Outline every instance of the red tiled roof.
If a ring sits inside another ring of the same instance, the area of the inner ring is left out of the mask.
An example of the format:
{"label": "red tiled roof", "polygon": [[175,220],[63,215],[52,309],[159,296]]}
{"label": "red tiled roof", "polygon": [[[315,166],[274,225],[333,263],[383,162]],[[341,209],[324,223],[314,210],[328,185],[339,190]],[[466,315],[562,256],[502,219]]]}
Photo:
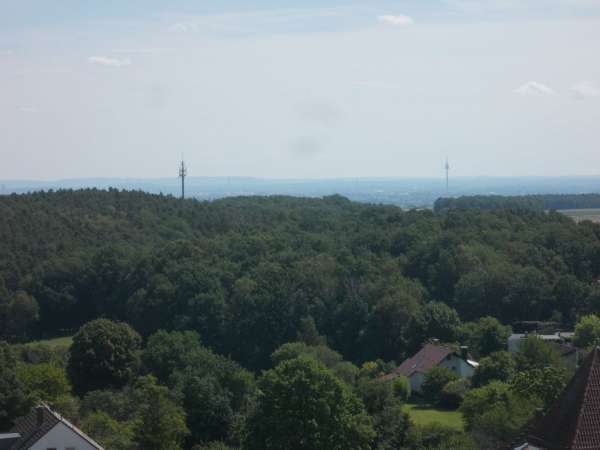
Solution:
{"label": "red tiled roof", "polygon": [[571,381],[544,417],[537,421],[528,438],[528,443],[550,450],[600,450],[600,351],[596,348],[588,356]]}
{"label": "red tiled roof", "polygon": [[390,379],[399,375],[403,375],[409,377],[416,372],[420,372],[423,373],[438,365],[441,362],[449,355],[453,353],[453,350],[444,346],[432,344],[426,344],[420,351],[411,358],[406,360],[389,374],[384,377],[384,379]]}

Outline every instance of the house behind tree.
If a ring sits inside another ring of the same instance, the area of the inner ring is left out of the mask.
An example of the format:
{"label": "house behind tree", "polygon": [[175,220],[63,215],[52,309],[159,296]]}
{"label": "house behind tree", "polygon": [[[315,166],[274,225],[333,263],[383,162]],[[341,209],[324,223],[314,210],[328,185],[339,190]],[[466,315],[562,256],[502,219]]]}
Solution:
{"label": "house behind tree", "polygon": [[461,378],[470,378],[474,373],[479,364],[469,356],[467,347],[461,347],[459,352],[448,346],[442,345],[435,343],[428,343],[423,346],[420,351],[410,358],[406,360],[398,367],[383,378],[388,380],[400,376],[404,376],[408,378],[412,392],[421,393],[421,387],[424,380],[426,372],[435,367],[439,366],[447,368],[451,370]]}

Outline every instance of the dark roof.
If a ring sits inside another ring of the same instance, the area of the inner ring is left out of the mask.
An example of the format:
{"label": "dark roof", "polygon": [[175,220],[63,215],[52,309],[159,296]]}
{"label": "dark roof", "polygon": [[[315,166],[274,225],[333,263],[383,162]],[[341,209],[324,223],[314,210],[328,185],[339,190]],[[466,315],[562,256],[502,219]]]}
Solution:
{"label": "dark roof", "polygon": [[17,420],[11,432],[20,434],[21,438],[10,449],[15,450],[28,449],[43,436],[47,433],[60,421],[51,411],[48,407],[41,405],[32,410],[29,414]]}
{"label": "dark roof", "polygon": [[400,375],[408,377],[417,372],[423,373],[438,365],[441,362],[449,355],[453,353],[452,349],[444,346],[432,344],[426,344],[420,351],[411,358],[406,360],[389,374],[384,377],[384,379],[390,379]]}
{"label": "dark roof", "polygon": [[62,423],[99,450],[103,450],[101,446],[63,417],[53,411],[46,404],[41,404],[36,407],[27,415],[17,420],[10,433],[19,433],[22,437],[10,447],[10,450],[25,450],[29,449],[40,439],[59,423]]}
{"label": "dark roof", "polygon": [[600,351],[596,348],[590,353],[565,389],[546,414],[536,422],[528,436],[528,443],[550,450],[600,450]]}

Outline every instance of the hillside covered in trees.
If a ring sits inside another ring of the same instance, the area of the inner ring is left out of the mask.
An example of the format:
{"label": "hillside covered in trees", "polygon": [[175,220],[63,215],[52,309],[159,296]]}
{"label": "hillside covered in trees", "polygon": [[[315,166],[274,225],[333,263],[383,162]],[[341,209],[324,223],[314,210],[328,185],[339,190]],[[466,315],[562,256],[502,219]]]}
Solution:
{"label": "hillside covered in trees", "polygon": [[540,211],[549,210],[586,209],[593,209],[600,208],[600,194],[589,193],[591,194],[548,194],[512,196],[494,195],[481,195],[463,196],[455,198],[440,198],[435,201],[434,206],[434,211],[438,212],[449,209],[486,209],[488,210],[501,208],[506,209],[523,209]]}
{"label": "hillside covered in trees", "polygon": [[[208,203],[134,192],[87,190],[0,196],[0,430],[6,429],[36,401],[46,401],[105,445],[116,450],[274,450],[291,449],[372,450],[468,450],[500,448],[521,429],[538,408],[546,409],[571,376],[557,351],[531,335],[514,356],[504,351],[511,324],[524,320],[553,320],[576,329],[575,342],[582,350],[600,342],[600,286],[600,226],[589,222],[576,223],[563,215],[522,209],[407,211],[394,207],[353,203],[338,195],[315,200],[284,197],[229,198]],[[451,345],[464,344],[481,363],[471,380],[459,380],[449,369],[435,368],[426,373],[422,400],[445,408],[460,409],[466,429],[414,424],[404,408],[411,388],[404,376],[385,383],[381,377],[432,337]],[[60,335],[75,335],[69,347],[22,342]]]}
{"label": "hillside covered in trees", "polygon": [[403,211],[396,207],[356,204],[336,195],[322,199],[272,198],[231,198],[208,203],[134,192],[87,190],[0,196],[0,318],[7,326],[0,327],[5,339],[14,340],[72,332],[87,321],[100,317],[128,322],[145,337],[159,329],[197,331],[205,344],[252,369],[265,367],[273,350],[298,336],[303,319],[311,318],[332,347],[354,362],[373,359],[398,360],[418,346],[427,335],[422,318],[427,308],[448,306],[456,322],[492,316],[507,324],[520,320],[558,320],[571,327],[578,314],[596,312],[600,307],[600,292],[595,282],[600,272],[600,226],[585,222],[577,224],[562,215],[524,210],[451,210],[437,214],[430,211]]}

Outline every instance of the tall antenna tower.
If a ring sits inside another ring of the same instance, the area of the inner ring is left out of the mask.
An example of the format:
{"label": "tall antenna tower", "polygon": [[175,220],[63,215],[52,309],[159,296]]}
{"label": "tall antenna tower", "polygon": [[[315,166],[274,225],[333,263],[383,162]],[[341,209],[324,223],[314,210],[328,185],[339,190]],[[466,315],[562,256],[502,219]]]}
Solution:
{"label": "tall antenna tower", "polygon": [[182,157],[181,163],[179,169],[179,178],[181,178],[181,198],[184,199],[185,197],[185,178],[187,175],[187,168],[183,159]]}
{"label": "tall antenna tower", "polygon": [[446,190],[448,193],[449,189],[449,174],[450,166],[448,160],[448,158],[446,158],[445,166],[446,180]]}

